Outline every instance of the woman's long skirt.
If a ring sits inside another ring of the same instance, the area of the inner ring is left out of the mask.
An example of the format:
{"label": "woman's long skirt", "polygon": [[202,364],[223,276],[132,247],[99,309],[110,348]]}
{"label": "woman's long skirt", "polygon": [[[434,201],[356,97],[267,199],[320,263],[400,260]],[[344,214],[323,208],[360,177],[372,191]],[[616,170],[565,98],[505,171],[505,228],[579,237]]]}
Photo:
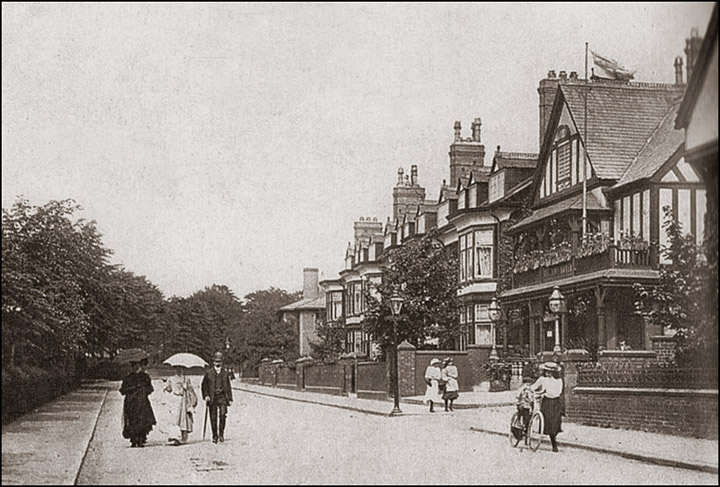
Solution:
{"label": "woman's long skirt", "polygon": [[560,398],[553,398],[551,399],[546,397],[542,399],[541,411],[544,417],[545,424],[544,429],[544,434],[551,435],[555,435],[561,431],[561,403]]}

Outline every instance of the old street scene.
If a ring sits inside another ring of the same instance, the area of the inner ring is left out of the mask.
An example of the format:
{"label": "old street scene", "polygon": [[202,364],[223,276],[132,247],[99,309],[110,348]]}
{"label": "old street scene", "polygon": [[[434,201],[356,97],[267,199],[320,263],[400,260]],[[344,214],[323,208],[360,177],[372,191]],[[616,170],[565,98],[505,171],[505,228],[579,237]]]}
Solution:
{"label": "old street scene", "polygon": [[3,3],[2,19],[2,485],[210,484],[718,484],[718,3],[279,4],[273,3]]}

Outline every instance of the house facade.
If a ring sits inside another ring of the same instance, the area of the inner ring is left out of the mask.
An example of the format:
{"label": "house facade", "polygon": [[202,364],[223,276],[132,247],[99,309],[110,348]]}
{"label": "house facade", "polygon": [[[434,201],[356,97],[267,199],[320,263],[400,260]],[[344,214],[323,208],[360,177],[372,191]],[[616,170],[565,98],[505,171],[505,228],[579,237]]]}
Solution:
{"label": "house facade", "polygon": [[[667,242],[663,226],[665,206],[669,208],[685,229],[701,240],[703,235],[706,191],[696,171],[684,158],[684,133],[673,125],[685,87],[680,76],[675,84],[635,83],[595,79],[588,81],[560,76],[544,132],[538,166],[533,178],[531,192],[531,214],[508,228],[507,235],[512,239],[515,257],[510,288],[500,294],[503,309],[520,318],[530,352],[552,351],[559,342],[562,349],[573,348],[599,349],[616,348],[621,339],[634,349],[652,349],[650,337],[664,333],[649,326],[635,313],[633,283],[652,285],[658,281],[658,264],[663,262],[661,250]],[[558,314],[551,313],[547,301],[556,286],[564,296],[566,307]]]}

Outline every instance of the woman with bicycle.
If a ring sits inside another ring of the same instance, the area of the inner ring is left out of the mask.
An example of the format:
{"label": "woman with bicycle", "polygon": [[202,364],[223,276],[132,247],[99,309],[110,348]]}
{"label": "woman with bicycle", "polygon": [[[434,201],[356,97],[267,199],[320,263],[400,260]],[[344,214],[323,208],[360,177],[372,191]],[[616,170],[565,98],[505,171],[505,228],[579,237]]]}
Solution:
{"label": "woman with bicycle", "polygon": [[560,376],[560,368],[558,364],[554,362],[547,362],[539,366],[544,375],[538,378],[530,388],[543,398],[540,410],[544,418],[544,433],[550,437],[553,452],[558,452],[556,440],[556,435],[561,431],[561,395],[563,391],[564,384]]}

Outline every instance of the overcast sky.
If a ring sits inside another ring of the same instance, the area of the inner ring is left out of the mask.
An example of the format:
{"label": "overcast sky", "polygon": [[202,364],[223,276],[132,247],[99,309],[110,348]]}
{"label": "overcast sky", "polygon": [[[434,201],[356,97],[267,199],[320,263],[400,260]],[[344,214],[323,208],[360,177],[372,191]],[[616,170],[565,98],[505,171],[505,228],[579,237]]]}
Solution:
{"label": "overcast sky", "polygon": [[166,295],[186,296],[214,283],[227,285],[239,296],[272,286],[292,291],[302,289],[302,267],[319,267],[324,277],[334,278],[342,268],[345,249],[360,215],[385,222],[390,213],[397,168],[419,165],[419,181],[433,198],[449,172],[448,154],[455,119],[463,123],[463,137],[469,137],[472,118],[481,117],[487,163],[498,144],[505,150],[538,151],[538,82],[551,69],[584,72],[584,44],[636,71],[637,81],[674,82],[673,62],[694,26],[704,35],[713,4],[307,4],[2,4],[2,206],[7,209],[20,194],[39,206],[52,199],[74,198],[84,208],[83,217],[96,220],[115,261],[155,282]]}

